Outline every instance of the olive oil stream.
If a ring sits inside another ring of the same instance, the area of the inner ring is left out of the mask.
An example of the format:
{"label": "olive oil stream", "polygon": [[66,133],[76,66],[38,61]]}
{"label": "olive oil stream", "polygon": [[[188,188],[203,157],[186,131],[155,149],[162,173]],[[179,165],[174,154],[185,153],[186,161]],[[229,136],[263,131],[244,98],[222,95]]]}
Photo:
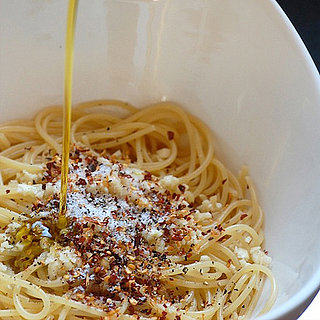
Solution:
{"label": "olive oil stream", "polygon": [[[61,177],[61,187],[60,194],[59,215],[57,221],[52,217],[55,221],[50,221],[50,219],[44,223],[40,222],[41,226],[48,229],[49,235],[44,237],[42,235],[41,229],[33,228],[33,224],[37,221],[40,221],[36,218],[29,218],[25,224],[19,229],[15,237],[15,241],[23,244],[25,248],[17,258],[14,263],[17,272],[24,270],[32,264],[33,260],[43,252],[43,246],[50,247],[53,241],[52,236],[55,238],[67,227],[67,219],[66,215],[67,205],[67,190],[69,162],[70,136],[72,105],[72,85],[74,38],[78,0],[69,0],[68,9],[65,51],[65,69],[64,92],[63,126],[63,145],[62,154]],[[42,244],[40,244],[40,239],[42,239]]]}
{"label": "olive oil stream", "polygon": [[61,178],[60,205],[59,210],[58,227],[61,229],[65,228],[67,224],[66,212],[67,206],[67,190],[69,162],[70,136],[71,124],[72,102],[72,91],[73,69],[74,43],[74,39],[78,1],[79,0],[69,0],[66,35],[65,52],[65,69],[64,92],[63,128],[63,144],[62,155]]}

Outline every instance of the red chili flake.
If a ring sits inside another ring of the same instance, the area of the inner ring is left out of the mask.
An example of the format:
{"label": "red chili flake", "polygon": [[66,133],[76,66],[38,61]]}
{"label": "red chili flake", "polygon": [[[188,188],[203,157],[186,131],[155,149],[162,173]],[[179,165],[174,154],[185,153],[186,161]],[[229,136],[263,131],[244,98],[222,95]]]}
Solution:
{"label": "red chili flake", "polygon": [[46,190],[46,184],[42,184],[42,190]]}
{"label": "red chili flake", "polygon": [[228,237],[229,236],[225,235],[218,240],[220,242],[224,241],[228,239]]}
{"label": "red chili flake", "polygon": [[79,178],[77,182],[74,184],[79,185],[86,185],[87,184],[85,179],[81,178]]}
{"label": "red chili flake", "polygon": [[10,192],[10,190],[8,188],[6,191],[6,194],[9,194]]}
{"label": "red chili flake", "polygon": [[242,220],[248,216],[248,214],[244,214],[246,213],[242,214],[241,213],[240,220]]}
{"label": "red chili flake", "polygon": [[143,312],[143,313],[147,315],[150,315],[152,311],[151,309],[145,309],[141,311]]}
{"label": "red chili flake", "polygon": [[180,234],[176,234],[172,236],[172,240],[177,241],[182,241],[184,237],[184,236]]}
{"label": "red chili flake", "polygon": [[184,229],[173,229],[173,231],[172,240],[177,241],[181,241],[185,238],[187,231]]}
{"label": "red chili flake", "polygon": [[166,227],[163,228],[163,233],[164,237],[168,238],[170,236],[170,232],[168,228]]}
{"label": "red chili flake", "polygon": [[170,140],[174,139],[174,132],[172,131],[168,131],[167,134],[169,140]]}
{"label": "red chili flake", "polygon": [[268,251],[268,250],[264,250],[264,252],[267,256],[269,252]]}
{"label": "red chili flake", "polygon": [[217,227],[217,228],[220,232],[224,231],[224,228],[220,225],[222,224],[218,224]]}
{"label": "red chili flake", "polygon": [[46,165],[47,169],[51,170],[51,169],[55,167],[55,164],[52,162],[48,162]]}
{"label": "red chili flake", "polygon": [[226,266],[229,268],[231,265],[232,261],[233,260],[229,259]]}
{"label": "red chili flake", "polygon": [[80,244],[83,244],[86,240],[87,239],[83,236],[81,236],[78,241],[79,241]]}
{"label": "red chili flake", "polygon": [[179,190],[183,193],[185,192],[186,187],[184,185],[180,184],[181,185],[178,185]]}
{"label": "red chili flake", "polygon": [[227,178],[223,180],[222,183],[222,184],[226,184],[225,183],[227,180]]}
{"label": "red chili flake", "polygon": [[141,240],[141,236],[137,234],[134,238],[134,246],[138,248],[140,246]]}
{"label": "red chili flake", "polygon": [[84,220],[95,224],[99,224],[99,221],[91,217],[86,216],[85,218],[84,216]]}
{"label": "red chili flake", "polygon": [[132,179],[132,176],[128,174],[126,174],[122,171],[119,171],[119,176],[130,179]]}
{"label": "red chili flake", "polygon": [[[129,307],[128,305],[128,310],[129,314],[134,314],[134,310],[135,311],[133,306],[131,304]],[[105,319],[104,317],[103,319]]]}
{"label": "red chili flake", "polygon": [[146,172],[144,176],[144,180],[152,180],[152,176],[151,173],[146,171]]}

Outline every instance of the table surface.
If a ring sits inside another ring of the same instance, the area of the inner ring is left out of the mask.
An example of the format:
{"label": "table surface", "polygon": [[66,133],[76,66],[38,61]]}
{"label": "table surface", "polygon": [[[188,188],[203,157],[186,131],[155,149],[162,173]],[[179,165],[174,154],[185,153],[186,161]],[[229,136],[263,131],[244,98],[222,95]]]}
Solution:
{"label": "table surface", "polygon": [[[300,35],[311,55],[319,71],[320,71],[320,0],[277,0],[280,5],[287,15]],[[304,313],[300,316],[298,320],[320,320],[320,292],[318,294]]]}

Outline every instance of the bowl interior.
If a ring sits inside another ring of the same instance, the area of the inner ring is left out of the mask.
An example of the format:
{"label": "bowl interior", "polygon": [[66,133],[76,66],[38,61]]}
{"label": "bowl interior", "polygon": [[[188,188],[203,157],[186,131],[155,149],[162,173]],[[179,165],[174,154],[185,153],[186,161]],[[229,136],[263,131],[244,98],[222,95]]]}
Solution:
{"label": "bowl interior", "polygon": [[[238,0],[163,0],[157,1],[107,0],[94,2],[82,1],[79,6],[75,51],[74,102],[107,97],[121,99],[140,105],[164,99],[177,101],[192,113],[204,120],[212,129],[216,138],[216,150],[220,158],[235,172],[244,164],[248,165],[256,185],[265,216],[266,247],[273,259],[273,270],[280,287],[279,297],[273,310],[265,319],[285,319],[284,315],[299,304],[298,312],[305,306],[304,302],[319,283],[320,251],[316,248],[319,242],[320,208],[320,125],[320,89],[309,57],[293,29],[272,1]],[[1,120],[28,117],[42,107],[63,102],[63,78],[64,40],[67,1],[54,1],[12,0],[0,2],[1,43],[0,58],[0,100]]]}

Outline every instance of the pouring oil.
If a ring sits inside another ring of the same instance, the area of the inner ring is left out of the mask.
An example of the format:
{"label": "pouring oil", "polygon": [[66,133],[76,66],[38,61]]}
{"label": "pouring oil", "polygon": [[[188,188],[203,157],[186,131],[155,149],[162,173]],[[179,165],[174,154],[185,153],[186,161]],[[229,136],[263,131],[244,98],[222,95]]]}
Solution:
{"label": "pouring oil", "polygon": [[67,185],[68,179],[70,139],[72,104],[72,90],[73,68],[74,42],[74,37],[78,4],[78,0],[69,0],[66,36],[65,59],[65,69],[64,92],[63,128],[63,143],[62,156],[61,179],[60,203],[59,210],[58,227],[61,229],[65,228],[67,224],[66,212],[67,206]]}

